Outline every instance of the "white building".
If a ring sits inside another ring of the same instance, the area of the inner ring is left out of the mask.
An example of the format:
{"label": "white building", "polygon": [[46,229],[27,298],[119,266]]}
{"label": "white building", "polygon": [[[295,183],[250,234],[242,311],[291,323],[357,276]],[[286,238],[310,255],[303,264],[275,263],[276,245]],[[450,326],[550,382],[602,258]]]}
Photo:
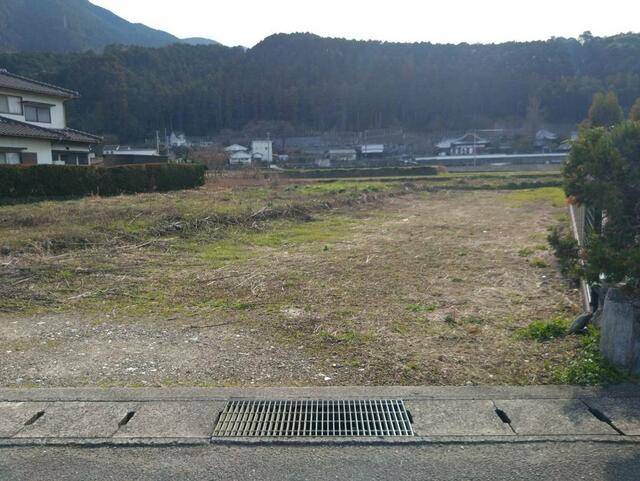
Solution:
{"label": "white building", "polygon": [[359,147],[359,151],[362,157],[371,157],[380,156],[384,155],[384,144],[364,144]]}
{"label": "white building", "polygon": [[252,155],[245,151],[238,151],[229,155],[229,165],[235,166],[250,165],[252,162]]}
{"label": "white building", "polygon": [[270,163],[273,161],[273,142],[270,140],[254,140],[251,147],[252,157],[255,160]]}
{"label": "white building", "polygon": [[448,138],[443,140],[436,144],[436,150],[439,156],[444,156],[449,155],[453,156],[464,155],[478,155],[489,146],[490,142],[474,133],[468,133],[458,138]]}
{"label": "white building", "polygon": [[179,134],[174,133],[176,132],[171,132],[169,139],[169,145],[173,147],[181,147],[186,145],[187,141],[185,135],[181,133]]}
{"label": "white building", "polygon": [[239,152],[246,152],[249,150],[248,148],[238,144],[233,144],[223,149],[230,155]]}
{"label": "white building", "polygon": [[357,157],[357,153],[355,149],[332,149],[328,151],[327,156],[332,162],[344,162],[355,161]]}
{"label": "white building", "polygon": [[113,146],[104,146],[103,151],[103,155],[120,155],[124,156],[129,155],[152,156],[158,156],[159,154],[157,150],[155,149],[133,148],[129,146],[119,146],[121,145]]}
{"label": "white building", "polygon": [[101,137],[68,128],[66,124],[65,101],[80,97],[77,92],[23,77],[0,68],[0,164],[21,164],[25,165],[46,164],[89,165],[90,159],[90,146],[101,141]]}

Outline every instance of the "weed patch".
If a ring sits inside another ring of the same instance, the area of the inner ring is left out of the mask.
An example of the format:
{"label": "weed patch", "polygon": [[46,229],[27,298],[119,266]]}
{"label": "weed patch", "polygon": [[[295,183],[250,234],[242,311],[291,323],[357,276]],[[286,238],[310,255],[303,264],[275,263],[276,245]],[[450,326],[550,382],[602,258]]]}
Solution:
{"label": "weed patch", "polygon": [[543,258],[537,257],[535,258],[530,260],[529,264],[533,267],[540,268],[545,268],[549,267],[549,265]]}
{"label": "weed patch", "polygon": [[565,384],[591,385],[614,384],[625,381],[627,377],[618,371],[613,365],[603,358],[599,350],[599,346],[600,332],[591,326],[581,340],[582,348],[575,359],[570,361],[567,367],[557,368],[554,372],[554,376],[557,382]]}
{"label": "weed patch", "polygon": [[539,342],[549,341],[566,335],[569,324],[568,320],[559,318],[549,321],[535,321],[519,331],[520,338],[535,340]]}
{"label": "weed patch", "polygon": [[414,304],[409,304],[406,309],[409,311],[417,313],[427,312],[431,312],[435,311],[438,307],[438,305],[434,303],[425,305],[424,304],[416,303],[412,303]]}

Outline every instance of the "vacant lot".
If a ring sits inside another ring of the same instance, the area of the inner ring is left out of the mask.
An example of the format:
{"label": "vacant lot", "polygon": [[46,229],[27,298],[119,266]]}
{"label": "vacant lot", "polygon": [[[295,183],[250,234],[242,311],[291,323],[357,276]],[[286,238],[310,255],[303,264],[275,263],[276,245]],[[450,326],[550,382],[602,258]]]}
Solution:
{"label": "vacant lot", "polygon": [[577,311],[578,294],[560,280],[546,243],[547,228],[562,219],[566,212],[560,189],[548,187],[528,190],[495,190],[552,181],[551,177],[509,176],[450,176],[434,179],[315,183],[280,183],[274,180],[214,181],[198,191],[62,201],[0,206],[0,386],[144,385],[255,385],[535,383],[553,382],[554,369],[572,358],[580,341],[570,338],[543,343],[520,338],[517,331],[531,322],[569,316]]}

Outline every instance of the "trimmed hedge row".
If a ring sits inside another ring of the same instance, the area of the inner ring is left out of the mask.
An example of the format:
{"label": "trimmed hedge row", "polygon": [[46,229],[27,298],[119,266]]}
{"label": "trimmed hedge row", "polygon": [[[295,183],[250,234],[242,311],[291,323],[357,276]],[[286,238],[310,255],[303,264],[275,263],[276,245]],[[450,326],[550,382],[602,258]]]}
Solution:
{"label": "trimmed hedge row", "polygon": [[72,196],[96,194],[105,196],[146,192],[165,191],[193,188],[204,184],[206,166],[198,164],[147,164],[110,167],[94,166],[41,165],[29,166],[0,166],[0,198],[43,197]]}
{"label": "trimmed hedge row", "polygon": [[438,171],[436,167],[430,166],[397,167],[392,166],[388,167],[362,168],[333,168],[321,169],[299,170],[286,170],[283,174],[288,177],[295,178],[342,178],[365,177],[382,177],[405,176],[437,175]]}

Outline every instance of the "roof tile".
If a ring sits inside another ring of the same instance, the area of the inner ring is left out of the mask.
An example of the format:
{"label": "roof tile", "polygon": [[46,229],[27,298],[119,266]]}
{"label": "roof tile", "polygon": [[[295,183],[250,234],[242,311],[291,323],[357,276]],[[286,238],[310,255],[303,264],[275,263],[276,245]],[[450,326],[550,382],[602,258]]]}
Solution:
{"label": "roof tile", "polygon": [[75,91],[56,86],[39,81],[31,79],[11,73],[4,69],[0,69],[0,88],[4,88],[12,90],[30,92],[71,99],[79,97],[79,93]]}

